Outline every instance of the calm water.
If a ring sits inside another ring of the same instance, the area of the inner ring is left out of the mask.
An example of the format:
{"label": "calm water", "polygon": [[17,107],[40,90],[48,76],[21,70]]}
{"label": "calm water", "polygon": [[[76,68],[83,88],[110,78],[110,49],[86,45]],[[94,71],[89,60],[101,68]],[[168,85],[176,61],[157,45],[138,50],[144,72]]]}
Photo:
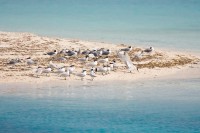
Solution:
{"label": "calm water", "polygon": [[78,38],[86,40],[104,41],[108,42],[133,44],[138,43],[142,45],[148,46],[150,45],[158,47],[163,47],[195,50],[200,50],[200,0],[55,0],[0,0],[0,30],[7,31],[19,31],[32,32],[43,35],[73,38]]}
{"label": "calm water", "polygon": [[199,88],[200,84],[200,79],[191,79],[189,80],[161,81],[136,82],[110,83],[97,84],[84,82],[82,85],[73,85],[67,84],[63,86],[52,85],[42,86],[17,85],[1,84],[0,87],[0,132],[4,133],[41,132],[104,132],[122,132],[126,133],[130,132],[145,133],[166,133],[170,132],[183,133],[200,133],[200,92]]}

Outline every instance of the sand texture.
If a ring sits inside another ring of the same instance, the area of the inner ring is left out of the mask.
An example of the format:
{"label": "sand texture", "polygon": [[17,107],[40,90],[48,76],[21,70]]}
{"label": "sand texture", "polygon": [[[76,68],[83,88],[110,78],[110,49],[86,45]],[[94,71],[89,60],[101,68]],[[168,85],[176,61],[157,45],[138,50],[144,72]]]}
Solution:
{"label": "sand texture", "polygon": [[[91,68],[86,68],[85,63],[78,62],[78,58],[86,56],[81,54],[74,57],[65,56],[61,54],[58,54],[54,56],[45,55],[45,53],[55,50],[60,51],[63,49],[76,50],[97,49],[104,48],[109,49],[113,52],[107,56],[109,56],[109,61],[116,60],[116,69],[108,74],[103,75],[100,73],[96,73],[97,78],[96,76],[93,81],[124,80],[131,80],[150,79],[168,77],[188,77],[188,75],[200,78],[199,59],[199,55],[181,51],[181,52],[155,48],[155,51],[148,53],[144,53],[141,58],[134,58],[136,54],[145,49],[141,47],[137,44],[132,45],[133,49],[130,51],[128,53],[133,64],[138,67],[139,71],[135,70],[130,74],[127,69],[125,64],[120,60],[116,53],[119,49],[127,48],[130,44],[110,44],[102,42],[94,42],[78,40],[44,37],[29,33],[0,32],[0,82],[4,83],[11,82],[34,82],[61,81],[65,82],[80,81],[81,79],[74,74],[72,74],[65,81],[63,77],[59,77],[57,73],[53,70],[50,74],[42,74],[37,77],[34,71],[39,66],[44,68],[48,66],[50,61],[61,67],[67,67],[71,65],[75,65],[75,69],[74,73],[78,73],[82,71],[82,69],[86,69],[88,75],[83,79],[90,82],[91,78],[89,75]],[[29,56],[34,60],[35,64],[28,66],[26,60]],[[13,65],[8,63],[13,59],[18,59],[21,61]],[[61,57],[66,59],[65,61],[61,61],[57,60]],[[91,57],[87,62],[91,62],[95,59]],[[103,58],[106,56],[102,56],[97,59]],[[99,67],[103,64],[98,64]]]}

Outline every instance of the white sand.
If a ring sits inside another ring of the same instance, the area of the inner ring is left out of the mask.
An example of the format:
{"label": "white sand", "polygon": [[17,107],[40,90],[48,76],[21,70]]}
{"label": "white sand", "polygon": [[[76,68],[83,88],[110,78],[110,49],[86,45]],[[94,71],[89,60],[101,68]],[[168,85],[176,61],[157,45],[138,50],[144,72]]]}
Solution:
{"label": "white sand", "polygon": [[[48,65],[46,60],[50,60],[49,56],[43,54],[50,51],[57,50],[62,50],[63,48],[74,49],[78,50],[78,49],[104,48],[108,48],[112,51],[118,50],[127,46],[128,45],[120,45],[104,43],[84,41],[80,40],[75,40],[55,38],[43,37],[28,33],[0,32],[0,83],[17,82],[37,83],[41,83],[56,82],[71,82],[80,81],[80,78],[73,75],[65,81],[63,77],[58,77],[56,73],[51,73],[50,77],[43,75],[38,78],[29,76],[33,74],[33,69],[38,66],[42,66],[44,67]],[[151,61],[160,61],[165,62],[178,58],[179,56],[188,58],[194,60],[192,63],[181,65],[177,65],[172,67],[158,68],[158,67],[150,69],[148,68],[143,68],[139,69],[139,72],[135,71],[132,73],[128,73],[126,69],[121,68],[115,72],[112,71],[110,74],[104,76],[98,73],[94,81],[127,81],[155,79],[172,78],[200,78],[200,66],[199,59],[200,57],[198,53],[181,52],[175,51],[165,52],[169,50],[163,49],[156,49],[154,54],[152,56],[155,54],[162,54],[162,57],[154,59],[144,60],[140,62],[132,62],[135,64],[143,64],[148,63]],[[29,69],[25,62],[15,66],[13,68],[6,64],[11,59],[19,58],[22,59],[26,59],[27,57],[31,57],[36,60],[40,60],[38,64]],[[72,64],[76,64],[76,71],[79,72],[83,69],[77,67],[81,66],[75,62],[68,61],[64,63],[54,62],[60,66],[64,65],[68,66]],[[91,79],[88,74],[85,79],[87,82]],[[118,61],[118,66],[124,66],[124,64]],[[135,44],[136,47],[140,45]],[[26,70],[22,70],[23,67]]]}

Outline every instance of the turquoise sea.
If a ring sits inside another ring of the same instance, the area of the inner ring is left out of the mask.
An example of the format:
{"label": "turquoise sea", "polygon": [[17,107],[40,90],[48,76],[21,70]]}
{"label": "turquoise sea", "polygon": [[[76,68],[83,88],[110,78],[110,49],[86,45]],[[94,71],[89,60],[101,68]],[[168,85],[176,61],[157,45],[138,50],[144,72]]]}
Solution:
{"label": "turquoise sea", "polygon": [[[45,84],[41,85],[20,84],[12,84],[0,83],[0,133],[34,133],[38,132],[47,133],[65,133],[94,132],[105,133],[103,132],[124,133],[200,133],[200,92],[199,88],[200,84],[200,78],[189,78],[184,80],[179,79],[175,80],[163,80],[131,82],[113,82],[93,83],[85,81],[79,85],[73,85],[67,82],[62,85]],[[200,51],[200,0],[0,0],[0,31],[29,32],[35,33],[44,36],[48,36],[68,38],[76,38],[86,40],[115,43],[136,44],[147,47],[149,46],[169,48],[172,49]]]}
{"label": "turquoise sea", "polygon": [[0,31],[10,31],[31,32],[46,36],[52,36],[68,38],[76,38],[86,40],[110,42],[120,44],[118,43],[139,44],[145,46],[176,48],[183,50],[200,50],[200,0],[0,0]]}
{"label": "turquoise sea", "polygon": [[27,84],[8,84],[0,85],[0,132],[3,133],[39,133],[37,132],[46,133],[82,133],[87,132],[103,133],[107,132],[120,133],[189,133],[200,133],[200,100],[199,79],[192,79],[188,80],[184,80],[180,80],[148,81],[115,83],[111,82],[97,83],[85,81],[79,85],[73,85],[69,83],[53,85],[49,84],[30,86]]}

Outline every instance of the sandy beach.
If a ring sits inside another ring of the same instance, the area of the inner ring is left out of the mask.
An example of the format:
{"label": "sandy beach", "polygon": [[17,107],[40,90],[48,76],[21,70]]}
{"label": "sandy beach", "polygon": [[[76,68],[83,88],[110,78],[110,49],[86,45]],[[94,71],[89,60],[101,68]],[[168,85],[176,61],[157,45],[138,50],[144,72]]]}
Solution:
{"label": "sandy beach", "polygon": [[[54,38],[39,36],[34,34],[28,33],[1,32],[0,32],[0,73],[1,71],[0,80],[1,83],[23,82],[32,83],[40,83],[52,81],[71,82],[81,81],[79,77],[72,75],[66,79],[65,81],[63,77],[59,77],[55,72],[51,72],[47,77],[46,74],[41,74],[39,78],[34,76],[34,71],[38,66],[45,67],[49,66],[49,61],[51,61],[59,66],[66,66],[75,65],[75,73],[81,72],[85,66],[77,61],[78,58],[84,57],[83,55],[79,55],[76,57],[63,57],[67,60],[63,62],[57,61],[57,58],[61,57],[61,55],[57,55],[52,57],[44,54],[48,52],[55,50],[60,51],[63,49],[80,50],[105,48],[111,50],[112,52],[109,56],[109,61],[115,59],[118,67],[115,71],[111,71],[110,74],[103,75],[99,73],[96,74],[94,81],[118,81],[116,80],[125,81],[146,80],[150,79],[177,78],[200,78],[200,57],[198,53],[185,52],[176,50],[168,50],[164,48],[162,49],[155,48],[154,52],[150,54],[144,54],[142,58],[139,60],[134,59],[134,55],[145,48],[142,47],[138,44],[111,44],[103,42],[93,42],[87,41],[58,38]],[[138,67],[139,71],[134,71],[130,74],[127,70],[124,63],[117,57],[116,52],[117,50],[125,48],[130,45],[134,48],[128,53],[134,65]],[[37,63],[29,67],[26,62],[26,58],[30,57]],[[17,58],[21,60],[20,63],[13,65],[8,64],[10,60]],[[91,76],[87,75],[84,80],[89,81],[91,80]],[[93,60],[93,58],[89,58],[89,62]],[[87,73],[89,74],[90,69],[87,69]],[[147,46],[146,48],[151,47]]]}

